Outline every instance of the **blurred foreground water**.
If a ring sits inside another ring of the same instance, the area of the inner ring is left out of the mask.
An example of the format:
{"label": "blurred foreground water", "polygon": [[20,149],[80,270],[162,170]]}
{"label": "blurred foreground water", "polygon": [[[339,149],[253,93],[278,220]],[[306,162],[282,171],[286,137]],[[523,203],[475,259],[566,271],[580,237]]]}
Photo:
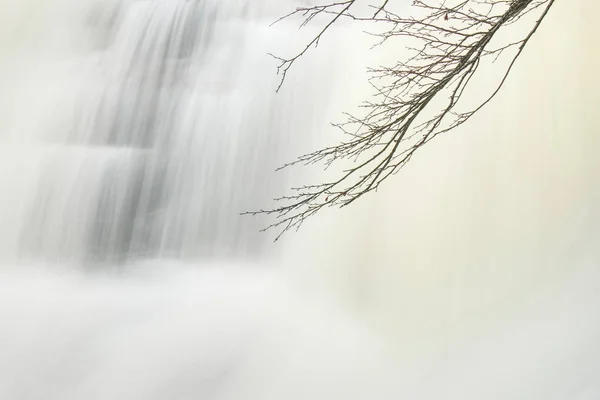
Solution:
{"label": "blurred foreground water", "polygon": [[600,228],[596,109],[600,99],[598,29],[592,18],[600,9],[589,1],[557,2],[498,99],[462,130],[436,140],[382,190],[347,209],[318,217],[280,244],[271,244],[272,236],[256,232],[267,220],[240,216],[239,212],[264,206],[302,176],[272,171],[298,153],[321,143],[328,124],[365,97],[364,66],[397,56],[394,52],[365,53],[369,39],[343,26],[297,66],[278,95],[273,62],[266,54],[301,45],[303,37],[291,22],[269,28],[269,23],[295,5],[294,1],[75,0],[2,2],[0,6],[0,396],[1,400],[150,399],[595,399],[600,396],[599,293]]}

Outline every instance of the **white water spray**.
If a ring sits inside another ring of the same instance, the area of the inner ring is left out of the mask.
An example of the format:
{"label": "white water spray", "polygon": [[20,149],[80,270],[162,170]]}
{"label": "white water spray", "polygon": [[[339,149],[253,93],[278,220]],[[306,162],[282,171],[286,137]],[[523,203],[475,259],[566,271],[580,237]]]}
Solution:
{"label": "white water spray", "polygon": [[329,121],[362,99],[361,71],[369,62],[346,31],[334,36],[300,63],[279,95],[274,94],[277,81],[267,52],[285,51],[298,33],[287,23],[269,29],[268,23],[294,5],[271,1],[62,1],[53,3],[30,1],[0,3],[0,169],[0,398],[33,400],[260,399],[596,399],[600,394],[595,378],[600,352],[594,341],[600,331],[597,262],[597,133],[594,124],[599,56],[593,42],[597,29],[590,18],[599,7],[586,1],[558,2],[499,99],[462,131],[437,140],[381,191],[349,209],[317,217],[288,241],[282,260],[273,256],[277,247],[255,231],[266,221],[239,217],[238,212],[260,206],[289,186],[286,175],[271,173],[274,168],[312,144],[308,132],[322,132]]}

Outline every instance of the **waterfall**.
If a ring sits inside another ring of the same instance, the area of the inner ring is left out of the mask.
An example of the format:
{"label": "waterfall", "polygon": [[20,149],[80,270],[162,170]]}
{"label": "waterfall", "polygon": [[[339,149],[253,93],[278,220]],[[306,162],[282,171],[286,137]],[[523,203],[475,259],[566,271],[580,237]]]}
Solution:
{"label": "waterfall", "polygon": [[[30,190],[17,200],[22,208],[15,223],[3,228],[11,243],[18,242],[18,258],[63,263],[116,263],[134,259],[162,257],[186,259],[258,256],[270,236],[257,234],[267,221],[256,218],[240,217],[241,212],[261,207],[285,188],[284,174],[272,173],[282,160],[281,143],[299,143],[294,139],[311,130],[319,110],[302,107],[306,115],[289,118],[285,114],[298,90],[275,95],[276,82],[265,44],[267,40],[265,26],[269,17],[261,8],[246,2],[180,1],[91,2],[65,23],[72,25],[73,34],[84,36],[56,62],[56,73],[48,72],[44,79],[53,83],[40,115],[29,115],[40,124],[32,127],[17,121],[5,135],[16,145],[35,148],[35,153],[12,147],[6,153],[23,152],[25,168],[32,174]],[[23,80],[29,80],[48,64],[39,65]]]}
{"label": "waterfall", "polygon": [[24,0],[0,3],[0,333],[0,399],[45,400],[251,400],[481,399],[522,400],[598,399],[600,392],[596,377],[599,368],[598,265],[598,137],[595,119],[598,97],[597,3],[583,0],[557,1],[497,98],[461,129],[434,140],[377,192],[342,210],[328,210],[274,244],[272,232],[258,233],[269,218],[241,216],[240,212],[264,207],[296,183],[319,179],[319,171],[300,169],[274,172],[285,161],[338,138],[328,125],[368,96],[365,67],[396,59],[402,50],[390,46],[368,51],[371,38],[342,23],[294,66],[279,93],[274,61],[267,53],[287,55],[302,47],[314,26],[298,31],[295,21],[272,22],[305,0]]}

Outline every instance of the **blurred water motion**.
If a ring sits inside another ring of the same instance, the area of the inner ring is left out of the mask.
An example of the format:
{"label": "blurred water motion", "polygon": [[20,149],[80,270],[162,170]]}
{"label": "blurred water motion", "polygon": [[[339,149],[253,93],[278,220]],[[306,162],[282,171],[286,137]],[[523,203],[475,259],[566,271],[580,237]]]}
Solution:
{"label": "blurred water motion", "polygon": [[[187,259],[258,256],[268,236],[257,234],[266,221],[238,215],[242,212],[262,206],[284,189],[284,174],[273,174],[282,159],[279,143],[309,131],[316,118],[309,111],[300,118],[284,117],[282,113],[292,105],[293,90],[277,96],[267,45],[276,43],[265,34],[268,16],[259,3],[178,0],[156,1],[86,2],[85,6],[63,3],[72,14],[62,15],[49,30],[68,23],[70,35],[80,35],[75,45],[64,37],[48,40],[50,50],[54,42],[66,42],[64,52],[50,56],[25,45],[18,49],[37,60],[36,73],[24,74],[21,85],[30,87],[38,74],[53,86],[40,106],[43,115],[35,115],[32,105],[16,110],[40,121],[34,128],[18,120],[2,134],[13,147],[6,152],[18,151],[31,175],[29,189],[18,201],[27,203],[11,234],[19,230],[19,258],[57,262],[121,262],[140,258],[167,257]],[[36,147],[37,152],[21,148],[26,137],[31,141],[24,146]],[[22,96],[25,102],[40,103],[40,98]],[[33,28],[24,24],[14,34]],[[44,31],[35,36],[41,42]],[[38,89],[36,97],[45,93]]]}
{"label": "blurred water motion", "polygon": [[265,53],[288,54],[301,46],[308,32],[287,21],[270,28],[269,23],[305,0],[0,0],[0,400],[335,400],[442,399],[465,400],[590,400],[599,398],[600,345],[599,203],[597,106],[600,94],[597,14],[600,4],[588,0],[557,1],[497,98],[463,129],[434,141],[386,186],[349,208],[317,216],[283,244],[271,245],[272,236],[256,232],[268,221],[239,216],[239,212],[262,207],[312,171],[274,174],[274,169],[303,151],[331,140],[325,126],[368,96],[364,67],[398,59],[399,50],[386,47],[366,53],[371,38],[343,24],[297,65],[278,95],[274,63]]}

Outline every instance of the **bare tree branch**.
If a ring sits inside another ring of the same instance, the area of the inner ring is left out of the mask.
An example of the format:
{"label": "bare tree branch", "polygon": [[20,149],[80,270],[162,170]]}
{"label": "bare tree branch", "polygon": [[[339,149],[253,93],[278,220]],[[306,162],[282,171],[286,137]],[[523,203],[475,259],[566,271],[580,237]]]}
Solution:
{"label": "bare tree branch", "polygon": [[[291,189],[293,193],[276,199],[281,205],[275,208],[249,212],[245,214],[273,214],[276,221],[264,229],[276,228],[280,230],[278,237],[290,229],[300,227],[304,221],[327,206],[345,207],[371,191],[375,191],[383,181],[400,170],[422,146],[441,133],[445,133],[463,124],[486,105],[500,91],[515,63],[556,0],[456,0],[452,6],[449,0],[414,0],[410,9],[416,16],[402,16],[389,10],[388,0],[371,6],[375,13],[363,16],[351,12],[356,0],[350,0],[322,5],[298,8],[281,19],[299,15],[303,16],[302,27],[318,16],[329,16],[329,20],[319,32],[298,54],[290,58],[274,57],[279,61],[278,72],[281,76],[279,90],[294,62],[309,51],[336,22],[343,18],[361,22],[376,22],[385,29],[371,34],[378,39],[377,46],[398,38],[409,40],[406,60],[400,60],[395,65],[370,69],[370,83],[376,93],[371,100],[363,103],[364,116],[347,115],[347,121],[333,125],[341,130],[347,139],[337,144],[306,154],[283,166],[321,164],[326,167],[343,160],[351,161],[351,167],[332,180]],[[473,107],[462,110],[457,105],[487,59],[492,63],[511,51],[508,64],[499,82],[490,94]],[[521,30],[514,39],[506,39],[509,25]],[[536,12],[538,17],[530,23],[523,17]]]}

